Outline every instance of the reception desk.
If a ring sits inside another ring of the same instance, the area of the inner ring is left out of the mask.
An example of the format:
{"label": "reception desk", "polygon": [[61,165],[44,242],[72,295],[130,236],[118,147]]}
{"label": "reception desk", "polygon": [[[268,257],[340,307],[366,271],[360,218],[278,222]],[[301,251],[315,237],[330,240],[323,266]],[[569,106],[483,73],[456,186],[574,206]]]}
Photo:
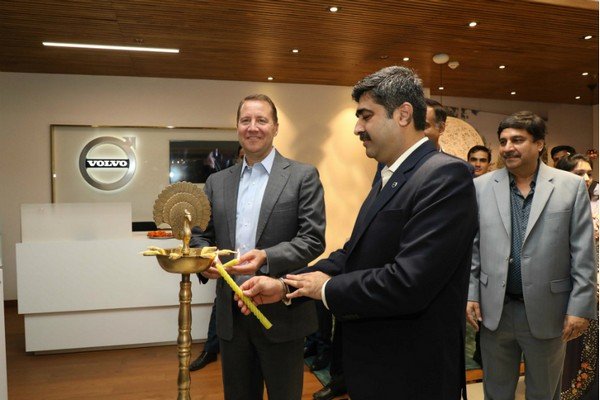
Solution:
{"label": "reception desk", "polygon": [[[174,239],[158,240],[148,239],[145,233],[131,233],[131,217],[119,229],[110,224],[111,215],[123,218],[129,204],[115,203],[117,209],[107,208],[99,211],[98,204],[77,207],[56,212],[61,204],[22,205],[22,222],[34,226],[22,227],[22,242],[16,245],[17,264],[18,312],[24,315],[26,350],[34,352],[55,351],[121,346],[141,346],[160,343],[175,343],[177,338],[180,275],[167,273],[160,268],[154,257],[145,257],[138,254],[151,245],[167,248],[176,247],[181,242]],[[214,281],[201,286],[196,278],[192,276],[192,337],[196,340],[205,338],[215,292]],[[103,233],[85,232],[86,240],[69,237],[69,220],[83,217],[102,220]],[[40,236],[37,232],[48,230],[39,224],[55,224],[52,237]]]}

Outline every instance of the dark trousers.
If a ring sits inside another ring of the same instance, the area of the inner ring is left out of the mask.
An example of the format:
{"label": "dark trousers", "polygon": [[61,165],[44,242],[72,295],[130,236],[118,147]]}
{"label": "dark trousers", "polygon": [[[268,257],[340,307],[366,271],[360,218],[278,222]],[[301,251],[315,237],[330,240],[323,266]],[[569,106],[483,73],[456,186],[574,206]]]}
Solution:
{"label": "dark trousers", "polygon": [[336,322],[334,327],[332,341],[332,352],[330,368],[330,374],[332,377],[332,379],[339,379],[343,380],[343,374],[342,357],[343,353],[342,344],[342,323]]}
{"label": "dark trousers", "polygon": [[254,317],[242,315],[235,305],[233,320],[233,336],[231,340],[221,340],[221,353],[224,394],[224,400],[263,400],[263,389],[266,385],[269,400],[300,400],[302,396],[304,362],[303,361],[303,338],[277,343],[271,341],[266,337],[264,329]]}
{"label": "dark trousers", "polygon": [[343,379],[342,354],[342,341],[341,337],[342,331],[342,324],[336,321],[330,311],[324,306],[322,302],[318,301],[316,303],[318,319],[319,319],[319,331],[327,350],[331,353],[330,374],[333,380],[338,380]]}
{"label": "dark trousers", "polygon": [[220,350],[216,327],[216,298],[212,307],[208,329],[207,334],[207,341],[205,342],[204,349],[205,352],[210,353],[218,354]]}

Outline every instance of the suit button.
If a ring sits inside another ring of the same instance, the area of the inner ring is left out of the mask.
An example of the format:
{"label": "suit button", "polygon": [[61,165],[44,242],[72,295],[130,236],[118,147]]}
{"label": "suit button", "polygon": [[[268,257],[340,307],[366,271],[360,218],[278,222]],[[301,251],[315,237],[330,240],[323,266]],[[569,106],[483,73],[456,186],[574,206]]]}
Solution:
{"label": "suit button", "polygon": [[506,282],[502,281],[501,286],[504,287],[505,287],[505,283]]}

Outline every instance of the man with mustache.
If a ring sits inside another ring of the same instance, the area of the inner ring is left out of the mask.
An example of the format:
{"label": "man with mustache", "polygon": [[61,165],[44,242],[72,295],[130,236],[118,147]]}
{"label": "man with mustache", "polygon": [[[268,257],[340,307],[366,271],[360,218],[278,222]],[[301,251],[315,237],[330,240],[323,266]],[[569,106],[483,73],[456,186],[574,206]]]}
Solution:
{"label": "man with mustache", "polygon": [[[272,303],[283,298],[287,290],[294,291],[285,297],[294,299],[290,308],[296,307],[302,296],[322,301],[342,327],[343,369],[349,395],[354,400],[401,398],[431,400],[458,400],[465,387],[464,346],[466,297],[473,239],[477,230],[475,192],[467,163],[439,151],[424,135],[426,107],[420,79],[410,69],[395,66],[386,68],[366,77],[354,86],[352,97],[357,102],[355,134],[362,142],[367,156],[385,165],[359,212],[351,236],[342,249],[337,250],[311,268],[302,269],[280,281],[266,277],[254,277],[241,287],[258,304]],[[248,311],[238,302],[244,313]]]}
{"label": "man with mustache", "polygon": [[521,359],[525,361],[526,398],[532,400],[560,399],[560,381],[566,342],[579,336],[587,329],[590,319],[596,316],[595,303],[596,287],[593,236],[589,202],[584,181],[576,175],[548,167],[538,158],[545,145],[546,128],[544,121],[538,116],[526,110],[509,116],[500,123],[498,130],[500,146],[499,151],[506,167],[474,179],[479,205],[479,232],[474,241],[467,319],[476,331],[481,321],[481,346],[484,375],[485,399],[503,400],[514,399]]}

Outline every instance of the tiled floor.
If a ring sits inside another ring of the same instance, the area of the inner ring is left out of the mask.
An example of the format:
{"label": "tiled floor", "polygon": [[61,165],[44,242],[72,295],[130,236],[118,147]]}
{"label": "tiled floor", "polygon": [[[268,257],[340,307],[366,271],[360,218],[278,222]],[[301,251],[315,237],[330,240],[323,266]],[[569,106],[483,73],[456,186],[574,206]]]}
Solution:
{"label": "tiled floor", "polygon": [[[483,400],[484,398],[483,391],[483,387],[482,383],[476,383],[467,385],[467,394],[469,400]],[[515,400],[525,400],[525,390],[524,379],[525,378],[521,377],[518,384],[515,396]]]}

